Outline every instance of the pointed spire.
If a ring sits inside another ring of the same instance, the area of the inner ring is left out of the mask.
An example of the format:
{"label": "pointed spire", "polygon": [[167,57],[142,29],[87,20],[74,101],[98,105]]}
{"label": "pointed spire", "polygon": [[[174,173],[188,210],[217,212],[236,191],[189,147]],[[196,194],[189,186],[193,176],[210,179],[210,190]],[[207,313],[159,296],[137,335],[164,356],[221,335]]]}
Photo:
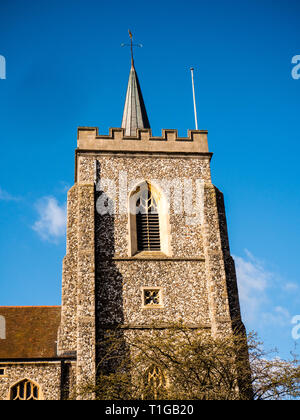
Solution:
{"label": "pointed spire", "polygon": [[136,128],[150,128],[150,126],[144,102],[138,78],[134,65],[133,52],[132,35],[129,30],[129,34],[131,41],[131,66],[125,103],[122,122],[122,126],[121,127],[125,129],[125,136],[136,136]]}

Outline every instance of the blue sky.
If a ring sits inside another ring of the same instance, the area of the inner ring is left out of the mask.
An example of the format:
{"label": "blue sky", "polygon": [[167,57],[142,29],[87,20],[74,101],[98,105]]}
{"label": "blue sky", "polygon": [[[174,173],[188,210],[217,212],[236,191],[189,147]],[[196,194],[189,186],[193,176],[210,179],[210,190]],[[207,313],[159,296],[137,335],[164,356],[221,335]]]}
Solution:
{"label": "blue sky", "polygon": [[65,213],[66,191],[74,183],[74,154],[77,126],[97,126],[102,134],[108,134],[108,127],[120,127],[130,64],[129,50],[119,45],[128,41],[128,27],[143,48],[135,50],[135,60],[151,125],[154,135],[160,135],[162,128],[177,128],[180,135],[185,136],[188,128],[195,128],[189,67],[194,65],[199,128],[209,130],[209,146],[214,155],[212,162],[213,182],[225,195],[231,250],[237,264],[242,310],[247,328],[257,330],[268,347],[277,347],[285,357],[293,346],[291,319],[300,313],[299,244],[300,231],[299,156],[300,148],[300,80],[292,77],[292,58],[300,53],[300,4],[298,0],[276,0],[144,1],[42,0],[1,0],[0,54],[6,58],[7,78],[0,81],[0,135],[2,148],[0,171],[0,305],[60,305],[61,265],[65,250]]}

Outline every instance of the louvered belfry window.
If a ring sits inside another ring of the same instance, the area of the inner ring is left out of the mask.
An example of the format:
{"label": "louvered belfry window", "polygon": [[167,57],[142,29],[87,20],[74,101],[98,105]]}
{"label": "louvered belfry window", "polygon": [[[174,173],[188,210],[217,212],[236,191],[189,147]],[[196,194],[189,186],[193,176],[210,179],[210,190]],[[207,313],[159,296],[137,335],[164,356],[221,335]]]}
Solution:
{"label": "louvered belfry window", "polygon": [[137,209],[136,216],[137,233],[138,251],[160,251],[161,248],[160,243],[159,216],[157,208],[157,204],[153,196],[150,185],[147,182],[141,189],[136,204]]}

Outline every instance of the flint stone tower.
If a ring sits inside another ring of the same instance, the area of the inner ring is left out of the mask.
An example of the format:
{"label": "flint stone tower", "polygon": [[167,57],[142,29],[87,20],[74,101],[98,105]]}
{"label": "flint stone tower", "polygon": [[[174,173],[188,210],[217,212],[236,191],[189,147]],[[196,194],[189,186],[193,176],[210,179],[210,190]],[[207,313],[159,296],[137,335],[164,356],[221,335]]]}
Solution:
{"label": "flint stone tower", "polygon": [[0,315],[6,323],[6,338],[0,340],[0,399],[64,399],[72,397],[75,389],[80,390],[87,383],[95,383],[97,373],[98,347],[105,330],[118,326],[135,334],[145,330],[150,334],[154,326],[165,328],[179,321],[192,328],[209,332],[213,335],[230,333],[236,328],[243,329],[240,311],[234,262],[230,254],[223,197],[219,190],[212,184],[210,166],[212,155],[208,150],[207,131],[190,129],[186,138],[180,138],[176,130],[163,129],[161,137],[153,137],[134,64],[132,60],[122,124],[122,128],[111,128],[108,135],[99,135],[97,128],[81,126],[78,130],[77,147],[75,155],[75,184],[68,193],[67,250],[63,263],[62,292],[62,307],[0,307]]}
{"label": "flint stone tower", "polygon": [[[96,345],[101,337],[103,330],[117,325],[134,330],[151,328],[153,324],[166,326],[180,320],[193,328],[210,330],[212,334],[230,332],[236,327],[242,327],[234,262],[230,254],[223,197],[219,190],[211,182],[210,163],[212,156],[208,149],[207,130],[189,130],[187,138],[179,138],[176,130],[162,130],[162,137],[153,137],[151,131],[135,68],[132,62],[121,128],[111,128],[108,135],[99,135],[97,128],[79,127],[75,163],[76,171],[75,185],[68,193],[67,255],[64,260],[61,323],[59,332],[58,351],[59,356],[77,355],[77,383],[79,387],[87,380],[95,380],[97,359]],[[144,215],[136,215],[135,209],[144,205]]]}

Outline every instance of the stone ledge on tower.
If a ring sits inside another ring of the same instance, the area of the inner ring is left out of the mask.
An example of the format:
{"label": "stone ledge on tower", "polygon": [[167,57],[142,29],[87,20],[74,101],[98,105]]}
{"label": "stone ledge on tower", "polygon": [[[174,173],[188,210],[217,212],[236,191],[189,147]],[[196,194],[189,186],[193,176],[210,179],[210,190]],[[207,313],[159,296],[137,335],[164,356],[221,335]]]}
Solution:
{"label": "stone ledge on tower", "polygon": [[176,152],[180,153],[209,154],[207,136],[208,132],[205,130],[188,130],[188,137],[179,137],[177,129],[163,129],[161,137],[152,136],[152,129],[136,129],[136,136],[125,136],[125,128],[109,128],[109,135],[99,135],[98,127],[79,127],[77,141],[78,150],[118,151],[139,152],[163,152],[172,153]]}

